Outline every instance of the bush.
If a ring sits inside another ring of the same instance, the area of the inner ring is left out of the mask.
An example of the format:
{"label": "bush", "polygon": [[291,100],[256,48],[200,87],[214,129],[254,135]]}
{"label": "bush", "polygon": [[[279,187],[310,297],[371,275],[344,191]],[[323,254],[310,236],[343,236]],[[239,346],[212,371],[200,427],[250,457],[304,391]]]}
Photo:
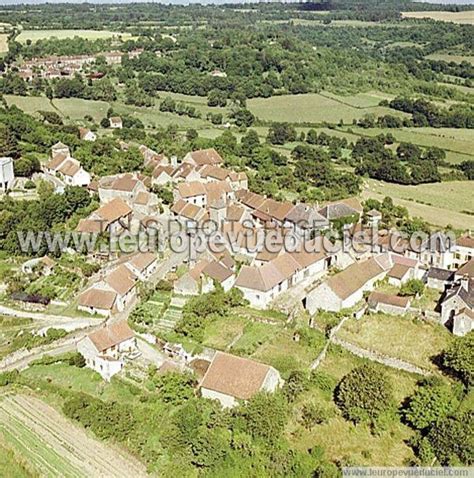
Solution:
{"label": "bush", "polygon": [[391,383],[385,374],[377,366],[370,364],[365,364],[354,369],[344,377],[338,385],[336,392],[336,403],[343,413],[344,417],[356,423],[363,421],[374,423],[379,416],[390,408],[393,402],[393,395]]}
{"label": "bush", "polygon": [[406,283],[402,285],[399,295],[404,296],[418,296],[422,294],[424,290],[424,284],[421,280],[417,279],[411,279],[406,282]]}
{"label": "bush", "polygon": [[442,356],[442,362],[443,366],[467,386],[471,386],[474,382],[474,333],[472,332],[463,337],[457,337],[443,353]]}
{"label": "bush", "polygon": [[304,405],[301,411],[300,423],[307,429],[311,430],[315,425],[322,424],[327,422],[331,416],[330,412],[319,404],[314,403],[310,403]]}
{"label": "bush", "polygon": [[31,180],[27,180],[24,185],[24,188],[29,190],[34,189],[36,188],[36,184]]}

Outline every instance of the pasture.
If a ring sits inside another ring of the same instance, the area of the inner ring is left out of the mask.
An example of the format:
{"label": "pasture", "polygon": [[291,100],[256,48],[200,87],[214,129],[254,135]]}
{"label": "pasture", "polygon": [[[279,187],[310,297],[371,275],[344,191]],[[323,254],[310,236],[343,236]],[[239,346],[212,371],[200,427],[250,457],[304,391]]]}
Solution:
{"label": "pasture", "polygon": [[84,430],[74,425],[63,417],[60,413],[40,400],[26,395],[6,395],[0,401],[0,428],[8,445],[21,455],[42,476],[84,477],[89,476],[115,476],[119,477],[136,476],[140,477],[146,476],[144,467],[131,457],[118,449],[109,447],[88,435]]}
{"label": "pasture", "polygon": [[8,35],[6,34],[0,34],[0,54],[9,52],[8,51]]}
{"label": "pasture", "polygon": [[38,41],[52,38],[56,38],[60,40],[69,39],[76,37],[78,37],[89,40],[105,39],[115,37],[120,37],[124,39],[128,39],[131,38],[131,34],[127,33],[114,32],[106,30],[95,30],[68,29],[64,30],[23,30],[15,40],[21,43],[25,43],[29,40],[33,43]]}
{"label": "pasture", "polygon": [[423,19],[430,19],[438,21],[451,22],[461,24],[465,24],[474,25],[474,10],[472,11],[451,12],[443,11],[429,11],[407,12],[402,12],[402,18]]}
{"label": "pasture", "polygon": [[454,181],[413,186],[406,186],[368,179],[362,195],[363,199],[372,198],[381,200],[386,196],[390,196],[396,204],[406,207],[412,217],[421,217],[434,226],[446,227],[448,224],[460,230],[474,229],[474,216],[473,183],[469,181]]}
{"label": "pasture", "polygon": [[[269,98],[257,98],[247,101],[248,108],[257,118],[266,121],[319,124],[324,122],[337,123],[342,120],[346,123],[350,123],[355,119],[359,119],[370,113],[379,116],[387,114],[398,114],[388,108],[376,106],[384,98],[371,93],[354,95],[349,97],[334,95],[328,93],[320,94],[309,94],[277,96]],[[399,112],[400,117],[405,115]]]}

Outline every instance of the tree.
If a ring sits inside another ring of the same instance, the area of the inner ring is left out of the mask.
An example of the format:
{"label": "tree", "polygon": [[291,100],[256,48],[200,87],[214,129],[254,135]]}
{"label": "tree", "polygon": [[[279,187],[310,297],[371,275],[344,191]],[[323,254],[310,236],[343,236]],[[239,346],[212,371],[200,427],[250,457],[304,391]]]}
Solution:
{"label": "tree", "polygon": [[17,158],[20,156],[20,149],[16,138],[12,130],[5,125],[1,124],[0,127],[0,156],[4,157],[8,157]]}
{"label": "tree", "polygon": [[287,123],[273,123],[269,129],[267,137],[267,141],[272,144],[278,145],[282,145],[287,142],[296,141],[297,137],[297,133],[295,128],[291,125]]}
{"label": "tree", "polygon": [[437,424],[456,409],[458,405],[458,400],[453,394],[452,388],[443,384],[436,384],[434,385],[428,384],[420,387],[411,397],[403,413],[405,418],[410,425],[416,429],[421,430],[425,430]]}
{"label": "tree", "polygon": [[392,386],[389,380],[379,367],[371,364],[366,364],[354,369],[341,380],[336,390],[336,403],[341,410],[346,419],[356,422],[365,421],[374,422],[382,413],[390,408],[393,402],[393,395]]}
{"label": "tree", "polygon": [[286,423],[288,410],[284,400],[280,395],[259,392],[242,406],[240,413],[245,421],[247,431],[255,438],[260,438],[268,442],[276,442],[280,437],[284,429]]}
{"label": "tree", "polygon": [[231,117],[233,118],[236,125],[240,127],[241,126],[249,127],[254,123],[255,119],[255,117],[249,110],[245,109],[240,109],[233,113],[232,113]]}
{"label": "tree", "polygon": [[283,393],[289,402],[293,402],[297,397],[300,394],[307,390],[309,383],[309,381],[306,373],[299,370],[295,370],[290,373],[288,378],[285,383],[283,389]]}
{"label": "tree", "polygon": [[410,279],[404,284],[402,286],[399,293],[402,296],[419,296],[419,295],[423,294],[425,286],[424,285],[423,281],[419,279]]}
{"label": "tree", "polygon": [[227,104],[227,96],[225,92],[221,90],[216,89],[212,89],[208,94],[208,103],[207,101],[208,106],[213,107],[225,107]]}
{"label": "tree", "polygon": [[452,373],[468,386],[472,386],[474,383],[474,333],[472,332],[463,337],[456,337],[446,350],[442,353],[442,364]]}
{"label": "tree", "polygon": [[472,430],[474,430],[474,412],[468,411],[444,419],[437,425],[432,428],[427,437],[437,458],[443,466],[456,466],[463,465],[468,466],[474,463],[473,443]]}

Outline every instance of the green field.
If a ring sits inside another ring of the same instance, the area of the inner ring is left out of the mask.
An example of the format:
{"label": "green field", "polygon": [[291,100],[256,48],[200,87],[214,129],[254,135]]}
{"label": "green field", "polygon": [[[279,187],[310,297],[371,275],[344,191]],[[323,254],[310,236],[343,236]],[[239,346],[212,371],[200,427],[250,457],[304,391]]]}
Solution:
{"label": "green field", "polygon": [[114,37],[131,38],[130,33],[122,33],[105,30],[83,30],[79,29],[75,30],[69,30],[23,30],[15,40],[21,43],[26,43],[27,39],[33,42],[50,38],[64,39],[73,38],[77,36],[88,40],[102,39]]}
{"label": "green field", "polygon": [[459,55],[446,53],[437,53],[429,55],[425,58],[436,60],[439,60],[449,62],[461,63],[465,61],[469,62],[474,65],[474,56],[468,55]]}
{"label": "green field", "polygon": [[349,97],[331,95],[327,93],[321,94],[309,94],[276,96],[269,98],[257,98],[247,101],[248,107],[260,120],[299,123],[321,123],[325,122],[336,123],[342,120],[346,123],[350,123],[355,119],[359,119],[369,113],[379,116],[387,114],[397,114],[404,117],[404,114],[395,112],[388,108],[376,106],[385,97],[374,94],[360,94]]}
{"label": "green field", "polygon": [[0,53],[4,53],[8,52],[8,35],[6,34],[0,34]]}
{"label": "green field", "polygon": [[445,328],[438,324],[434,324],[415,319],[410,316],[393,316],[381,314],[369,314],[358,320],[352,320],[346,321],[338,334],[339,337],[368,350],[374,351],[391,357],[400,359],[427,370],[437,370],[432,361],[433,356],[440,354],[446,347],[452,339],[452,335]]}
{"label": "green field", "polygon": [[421,217],[431,224],[444,227],[450,225],[458,229],[466,230],[474,228],[474,216],[473,181],[457,181],[428,184],[422,184],[415,186],[406,186],[368,179],[367,185],[362,194],[363,199],[371,198],[382,199],[386,196],[392,197],[395,203],[406,207],[412,216]]}

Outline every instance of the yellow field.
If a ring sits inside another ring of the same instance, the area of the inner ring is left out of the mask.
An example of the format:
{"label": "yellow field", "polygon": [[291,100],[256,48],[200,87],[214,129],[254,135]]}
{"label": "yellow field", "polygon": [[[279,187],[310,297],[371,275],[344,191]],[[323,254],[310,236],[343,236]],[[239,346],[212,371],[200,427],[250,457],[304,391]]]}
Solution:
{"label": "yellow field", "polygon": [[4,53],[8,52],[8,44],[7,39],[8,41],[8,35],[6,34],[0,34],[0,53]]}
{"label": "yellow field", "polygon": [[129,38],[132,36],[128,33],[123,33],[104,30],[79,30],[23,30],[16,39],[19,43],[26,43],[27,40],[31,40],[33,43],[40,40],[51,38],[64,39],[73,38],[77,36],[85,39],[94,40],[121,36],[123,38]]}
{"label": "yellow field", "polygon": [[381,200],[386,196],[391,196],[396,204],[406,207],[413,217],[420,217],[435,226],[445,227],[449,225],[461,230],[474,229],[474,197],[472,193],[474,183],[470,181],[457,181],[429,184],[423,184],[415,186],[406,186],[369,179],[362,194],[363,199],[372,198]]}
{"label": "yellow field", "polygon": [[453,12],[433,11],[427,11],[425,12],[402,12],[402,16],[405,18],[411,18],[420,19],[427,18],[439,21],[452,22],[462,24],[469,24],[474,25],[474,11]]}

